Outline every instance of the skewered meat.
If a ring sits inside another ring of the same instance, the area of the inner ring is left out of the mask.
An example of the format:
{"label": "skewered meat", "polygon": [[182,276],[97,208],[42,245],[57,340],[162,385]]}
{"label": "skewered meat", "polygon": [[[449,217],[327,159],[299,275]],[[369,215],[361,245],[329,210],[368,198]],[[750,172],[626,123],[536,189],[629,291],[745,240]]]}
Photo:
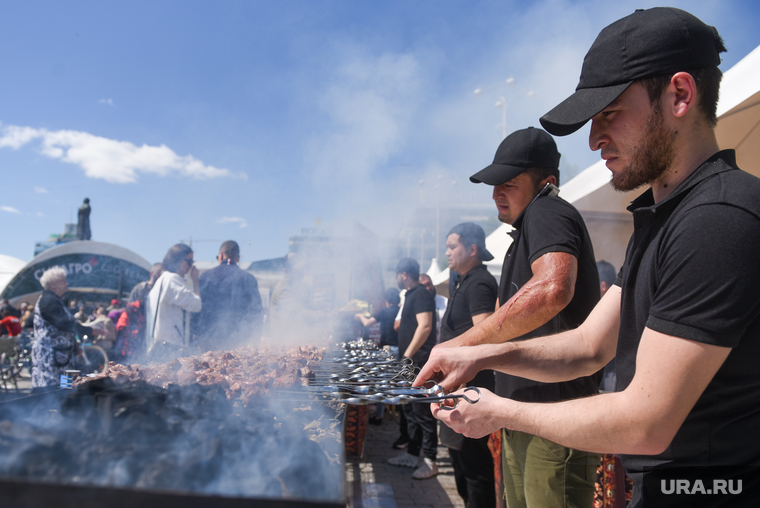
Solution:
{"label": "skewered meat", "polygon": [[97,379],[110,378],[118,385],[133,381],[143,380],[152,385],[165,388],[172,384],[184,386],[196,383],[203,385],[217,385],[223,388],[228,399],[238,398],[246,405],[254,398],[268,394],[272,389],[285,389],[307,384],[309,379],[315,376],[311,367],[321,360],[325,349],[312,346],[307,346],[280,351],[269,348],[258,348],[244,347],[229,351],[210,351],[198,356],[183,357],[164,364],[144,365],[122,365],[111,362],[108,371],[93,378],[80,378],[75,381],[75,386]]}

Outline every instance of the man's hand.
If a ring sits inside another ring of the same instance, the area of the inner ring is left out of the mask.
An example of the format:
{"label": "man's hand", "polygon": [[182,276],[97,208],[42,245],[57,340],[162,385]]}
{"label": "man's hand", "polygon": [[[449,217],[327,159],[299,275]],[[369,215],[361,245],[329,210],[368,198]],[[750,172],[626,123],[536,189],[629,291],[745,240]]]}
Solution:
{"label": "man's hand", "polygon": [[453,410],[442,409],[437,402],[430,405],[432,414],[455,431],[470,438],[481,438],[499,430],[503,425],[503,420],[499,412],[504,410],[503,406],[510,401],[501,398],[484,388],[479,388],[481,395],[478,402],[471,404],[463,399],[459,399],[459,406]]}
{"label": "man's hand", "polygon": [[196,266],[194,265],[190,268],[189,275],[190,275],[193,285],[194,289],[194,293],[199,296],[199,272]]}
{"label": "man's hand", "polygon": [[422,368],[412,386],[420,386],[432,378],[448,392],[455,389],[473,379],[480,370],[479,363],[483,356],[483,347],[471,347],[449,348],[435,347],[431,352],[429,359]]}

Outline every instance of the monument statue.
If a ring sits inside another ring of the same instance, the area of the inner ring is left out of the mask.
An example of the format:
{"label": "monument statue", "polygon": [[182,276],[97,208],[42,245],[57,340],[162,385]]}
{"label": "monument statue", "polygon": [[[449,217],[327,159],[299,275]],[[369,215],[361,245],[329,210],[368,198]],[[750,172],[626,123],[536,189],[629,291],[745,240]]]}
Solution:
{"label": "monument statue", "polygon": [[85,198],[83,205],[78,208],[78,213],[77,236],[79,240],[90,240],[91,236],[90,223],[89,218],[91,210],[89,203],[89,198]]}

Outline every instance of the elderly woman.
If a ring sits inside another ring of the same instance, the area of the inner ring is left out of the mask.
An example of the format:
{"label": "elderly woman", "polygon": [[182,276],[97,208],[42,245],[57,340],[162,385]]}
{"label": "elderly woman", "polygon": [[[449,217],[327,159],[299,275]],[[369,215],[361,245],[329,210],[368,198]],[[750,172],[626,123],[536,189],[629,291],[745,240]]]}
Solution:
{"label": "elderly woman", "polygon": [[62,299],[68,288],[65,269],[59,267],[53,267],[44,272],[40,280],[43,291],[34,308],[34,341],[32,349],[32,388],[59,387],[60,377],[66,370],[75,368],[74,362],[77,350],[75,334],[86,335],[99,332],[80,325],[69,312]]}
{"label": "elderly woman", "polygon": [[[194,265],[193,250],[186,244],[177,244],[170,248],[162,262],[164,271],[154,284],[147,297],[146,314],[146,332],[149,358],[158,361],[165,361],[186,355],[190,337],[189,314],[201,311],[201,300],[199,294],[198,270]],[[193,286],[193,291],[185,285],[184,278],[189,273]]]}

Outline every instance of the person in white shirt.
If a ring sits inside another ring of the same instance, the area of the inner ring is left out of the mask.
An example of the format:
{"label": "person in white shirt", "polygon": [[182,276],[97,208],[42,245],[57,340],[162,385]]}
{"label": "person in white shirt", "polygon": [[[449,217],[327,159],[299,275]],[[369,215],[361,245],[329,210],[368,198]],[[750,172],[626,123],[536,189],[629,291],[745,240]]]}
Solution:
{"label": "person in white shirt", "polygon": [[[146,308],[146,329],[148,353],[150,359],[156,361],[167,361],[188,354],[190,332],[189,313],[198,313],[201,309],[201,300],[199,294],[198,270],[194,265],[193,250],[185,244],[177,244],[169,249],[162,263],[164,271],[152,288],[148,296]],[[183,278],[189,273],[194,288],[189,290]]]}

